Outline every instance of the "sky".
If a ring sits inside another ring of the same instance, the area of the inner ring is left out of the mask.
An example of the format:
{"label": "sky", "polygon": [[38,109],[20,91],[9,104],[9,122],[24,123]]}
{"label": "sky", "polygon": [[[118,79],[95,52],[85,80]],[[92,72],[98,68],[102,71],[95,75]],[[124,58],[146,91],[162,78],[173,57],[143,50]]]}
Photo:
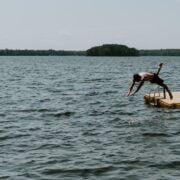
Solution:
{"label": "sky", "polygon": [[139,49],[155,49],[180,48],[180,0],[0,0],[0,49],[45,49],[68,50],[86,50],[94,46],[98,46],[104,44],[122,44]]}

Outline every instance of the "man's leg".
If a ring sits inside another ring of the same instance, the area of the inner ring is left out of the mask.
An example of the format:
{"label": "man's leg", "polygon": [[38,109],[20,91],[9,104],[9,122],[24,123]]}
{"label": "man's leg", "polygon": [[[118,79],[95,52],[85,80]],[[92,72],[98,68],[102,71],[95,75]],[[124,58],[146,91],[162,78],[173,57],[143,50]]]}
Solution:
{"label": "man's leg", "polygon": [[166,99],[166,89],[164,88],[163,87],[164,99]]}
{"label": "man's leg", "polygon": [[162,84],[158,84],[165,89],[165,91],[166,89],[169,94],[171,100],[172,98],[173,100],[173,96],[167,85],[163,83],[160,83]]}

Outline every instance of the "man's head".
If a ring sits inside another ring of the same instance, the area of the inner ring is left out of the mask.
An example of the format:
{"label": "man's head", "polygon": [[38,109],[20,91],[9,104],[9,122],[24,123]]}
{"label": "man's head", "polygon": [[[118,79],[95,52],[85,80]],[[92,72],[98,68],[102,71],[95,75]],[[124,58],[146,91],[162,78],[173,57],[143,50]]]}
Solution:
{"label": "man's head", "polygon": [[133,79],[134,81],[139,82],[141,80],[141,76],[138,74],[134,74]]}

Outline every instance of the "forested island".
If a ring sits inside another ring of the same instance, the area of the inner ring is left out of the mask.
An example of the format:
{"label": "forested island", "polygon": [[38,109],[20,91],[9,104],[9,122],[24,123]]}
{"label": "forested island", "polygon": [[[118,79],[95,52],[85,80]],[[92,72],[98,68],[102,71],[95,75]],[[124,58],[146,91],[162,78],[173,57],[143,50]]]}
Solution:
{"label": "forested island", "polygon": [[86,53],[87,56],[137,56],[139,55],[139,51],[138,50],[134,48],[130,48],[125,45],[111,44],[105,44],[105,45],[93,47],[87,50]]}
{"label": "forested island", "polygon": [[87,50],[86,53],[87,56],[180,56],[180,49],[169,49],[145,50],[138,50],[134,48],[130,48],[124,45],[112,44],[107,44],[105,45],[93,47]]}
{"label": "forested island", "polygon": [[125,45],[115,44],[105,44],[101,46],[96,46],[89,49],[85,51],[75,51],[55,50],[51,49],[47,50],[30,50],[8,49],[4,49],[0,50],[0,56],[180,56],[180,49],[171,49],[143,50],[139,50],[135,48],[129,48],[129,47]]}

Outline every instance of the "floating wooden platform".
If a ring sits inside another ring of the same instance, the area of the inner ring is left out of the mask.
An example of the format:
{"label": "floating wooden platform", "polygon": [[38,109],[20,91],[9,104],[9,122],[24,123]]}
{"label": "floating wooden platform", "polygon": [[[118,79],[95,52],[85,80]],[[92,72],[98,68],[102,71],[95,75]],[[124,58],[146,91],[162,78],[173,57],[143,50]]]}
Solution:
{"label": "floating wooden platform", "polygon": [[169,97],[168,93],[166,93],[166,97],[164,99],[164,95],[163,92],[156,92],[154,93],[146,94],[144,97],[146,103],[151,104],[158,107],[162,107],[175,108],[180,107],[180,92],[172,92],[173,97],[172,101]]}

